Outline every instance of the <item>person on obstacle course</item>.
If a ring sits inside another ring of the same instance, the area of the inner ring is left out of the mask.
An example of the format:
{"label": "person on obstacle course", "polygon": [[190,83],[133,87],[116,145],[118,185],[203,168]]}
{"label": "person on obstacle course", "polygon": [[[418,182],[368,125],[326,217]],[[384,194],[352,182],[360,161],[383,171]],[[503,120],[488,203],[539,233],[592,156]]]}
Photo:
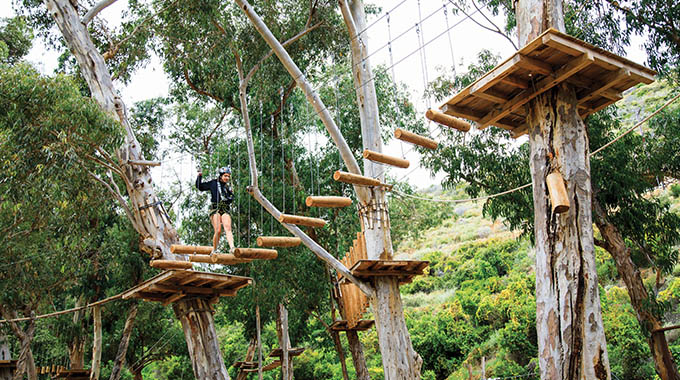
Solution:
{"label": "person on obstacle course", "polygon": [[221,228],[223,225],[227,239],[230,248],[230,252],[233,252],[235,248],[233,235],[231,225],[231,217],[229,213],[230,206],[234,199],[234,195],[229,183],[231,176],[231,171],[230,167],[222,167],[217,170],[218,174],[218,178],[206,182],[202,182],[202,172],[200,167],[196,181],[196,188],[201,191],[211,191],[211,197],[210,219],[214,230],[213,241],[213,252],[216,252],[221,233]]}

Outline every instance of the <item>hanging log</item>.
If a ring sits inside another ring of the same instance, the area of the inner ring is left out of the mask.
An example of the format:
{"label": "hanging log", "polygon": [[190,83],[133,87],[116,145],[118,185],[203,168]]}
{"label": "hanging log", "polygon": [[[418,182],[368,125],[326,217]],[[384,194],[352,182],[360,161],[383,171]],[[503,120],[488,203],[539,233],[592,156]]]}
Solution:
{"label": "hanging log", "polygon": [[382,184],[379,180],[372,178],[360,175],[344,172],[337,170],[333,175],[333,179],[337,181],[355,185],[366,186],[384,186],[391,189],[391,185]]}
{"label": "hanging log", "polygon": [[257,259],[266,260],[277,259],[278,255],[277,251],[272,249],[254,248],[236,248],[234,251],[234,257],[241,259]]}
{"label": "hanging log", "polygon": [[[224,254],[214,253],[207,257],[210,263],[225,265],[231,265],[242,264],[247,263],[253,260],[242,258],[238,258],[232,254]],[[200,255],[195,257],[201,257]]]}
{"label": "hanging log", "polygon": [[351,206],[352,202],[351,198],[347,197],[331,196],[308,196],[306,199],[306,205],[309,207],[342,207]]}
{"label": "hanging log", "polygon": [[395,138],[407,142],[418,145],[425,148],[434,150],[438,148],[438,143],[434,140],[427,137],[421,136],[411,132],[404,130],[400,128],[397,128],[394,133]]}
{"label": "hanging log", "polygon": [[184,254],[200,254],[207,255],[211,254],[213,250],[213,246],[195,246],[185,245],[174,244],[170,246],[171,253]]}
{"label": "hanging log", "polygon": [[165,260],[150,260],[150,266],[154,268],[165,269],[192,269],[192,263],[187,261]]}
{"label": "hanging log", "polygon": [[326,222],[325,220],[318,218],[309,217],[294,215],[285,214],[281,214],[279,218],[278,217],[279,222],[284,223],[297,225],[301,225],[311,227],[315,227],[320,228],[325,226]]}
{"label": "hanging log", "polygon": [[426,118],[427,118],[438,123],[455,129],[464,132],[468,132],[471,127],[469,123],[462,120],[440,112],[431,109],[426,112]]}
{"label": "hanging log", "polygon": [[559,172],[555,171],[547,176],[546,181],[552,206],[552,212],[558,214],[563,213],[569,210],[570,204],[565,185],[563,178]]}
{"label": "hanging log", "polygon": [[401,158],[389,156],[382,153],[369,150],[365,149],[363,152],[363,157],[369,160],[401,168],[408,168],[410,165],[409,161]]}
{"label": "hanging log", "polygon": [[257,246],[262,247],[293,247],[301,245],[301,239],[297,237],[290,237],[268,236],[261,236],[256,239]]}

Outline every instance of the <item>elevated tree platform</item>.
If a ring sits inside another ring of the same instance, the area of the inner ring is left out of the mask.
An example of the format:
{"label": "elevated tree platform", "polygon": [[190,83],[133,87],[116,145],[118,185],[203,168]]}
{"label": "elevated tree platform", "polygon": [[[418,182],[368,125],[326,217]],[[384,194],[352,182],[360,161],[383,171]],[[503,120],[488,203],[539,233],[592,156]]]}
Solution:
{"label": "elevated tree platform", "polygon": [[122,299],[138,298],[150,301],[161,302],[165,305],[175,302],[185,297],[199,297],[214,300],[223,296],[235,296],[238,290],[252,283],[252,279],[248,277],[193,271],[179,270],[168,270],[123,293]]}
{"label": "elevated tree platform", "polygon": [[[305,348],[289,348],[288,353],[289,357],[293,357],[301,355],[305,350]],[[281,358],[283,354],[283,350],[280,348],[275,348],[269,353],[268,357],[276,357]]]}
{"label": "elevated tree platform", "polygon": [[90,379],[90,369],[71,369],[59,368],[56,373],[52,378],[57,379],[57,378],[62,379],[83,380]]}
{"label": "elevated tree platform", "polygon": [[492,125],[509,130],[514,138],[527,133],[525,104],[542,93],[564,82],[571,84],[575,89],[579,107],[579,114],[583,118],[606,107],[622,98],[622,92],[640,83],[648,84],[654,81],[655,71],[553,29],[549,29],[490,71],[446,102],[439,108],[446,114],[475,121],[480,130]]}
{"label": "elevated tree platform", "polygon": [[429,265],[429,261],[405,260],[367,260],[358,260],[350,269],[352,275],[360,279],[366,280],[370,280],[375,277],[390,276],[398,277],[400,284],[410,283],[415,276],[423,275],[424,269]]}
{"label": "elevated tree platform", "polygon": [[356,326],[350,327],[347,320],[337,320],[330,325],[330,329],[334,331],[365,331],[371,329],[376,322],[373,320],[360,320],[356,321]]}

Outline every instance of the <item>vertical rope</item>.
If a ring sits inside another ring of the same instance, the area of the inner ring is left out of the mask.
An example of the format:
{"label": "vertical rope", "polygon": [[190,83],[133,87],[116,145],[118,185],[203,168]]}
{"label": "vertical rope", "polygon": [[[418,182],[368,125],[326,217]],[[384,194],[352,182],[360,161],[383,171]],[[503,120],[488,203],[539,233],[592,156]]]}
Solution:
{"label": "vertical rope", "polygon": [[448,15],[448,11],[446,7],[446,1],[444,1],[443,7],[443,11],[445,19],[448,39],[450,50],[452,64],[452,68],[454,77],[456,76],[456,73],[454,51],[451,37],[449,24]]}
{"label": "vertical rope", "polygon": [[[397,93],[398,91],[395,71],[394,67],[394,63],[392,47],[392,42],[390,16],[389,11],[386,15],[386,19],[388,32],[388,50],[390,59],[390,63],[391,73],[393,84],[393,98],[395,109],[397,123],[401,120],[400,113],[400,109],[397,97]],[[400,147],[402,155],[402,158],[405,158],[404,148],[403,145],[403,141],[399,140]]]}
{"label": "vertical rope", "polygon": [[[270,170],[271,192],[270,198],[273,202],[275,196],[274,187],[274,135],[273,133],[275,124],[273,115],[271,115],[270,118],[271,131],[270,138],[270,157],[271,155],[270,164]],[[273,216],[270,220],[270,235],[273,235]]]}
{"label": "vertical rope", "polygon": [[[236,181],[236,191],[238,192],[237,203],[237,214],[240,219],[241,215],[241,192],[237,190],[240,188],[238,181],[240,180],[241,170],[241,141],[237,139],[237,156],[238,164],[237,162],[239,177]],[[241,246],[241,236],[240,223],[236,223],[238,234],[238,245],[236,246]],[[233,223],[233,219],[239,219],[237,218],[232,218],[232,225]]]}
{"label": "vertical rope", "polygon": [[417,3],[418,7],[419,19],[419,23],[416,24],[416,31],[418,38],[420,57],[421,55],[421,64],[423,76],[424,84],[424,91],[423,95],[425,98],[427,108],[430,109],[431,104],[428,96],[426,96],[428,77],[426,57],[424,42],[424,29],[422,23],[421,4],[420,0],[418,0]]}
{"label": "vertical rope", "polygon": [[[263,143],[263,122],[262,103],[261,99],[259,103],[260,121],[260,169],[263,174],[264,170],[263,151],[264,150]],[[263,220],[264,216],[264,212],[263,208],[260,208],[260,223],[258,227],[260,233],[264,233],[264,225]],[[259,177],[259,173],[258,174]]]}
{"label": "vertical rope", "polygon": [[[296,168],[295,153],[295,131],[291,125],[289,136],[289,146],[291,146],[291,158],[292,162],[291,171]],[[296,208],[297,188],[295,185],[295,183],[292,171],[291,174],[292,194],[293,202],[293,214],[297,214]],[[291,102],[289,111],[291,120],[292,120],[294,113],[293,103]]]}
{"label": "vertical rope", "polygon": [[281,150],[282,174],[282,182],[283,186],[282,197],[282,212],[285,213],[286,200],[285,193],[286,184],[285,169],[285,161],[284,138],[285,134],[284,127],[285,129],[284,120],[284,110],[283,93],[283,89],[281,86],[280,91],[280,122],[281,132],[280,136]]}

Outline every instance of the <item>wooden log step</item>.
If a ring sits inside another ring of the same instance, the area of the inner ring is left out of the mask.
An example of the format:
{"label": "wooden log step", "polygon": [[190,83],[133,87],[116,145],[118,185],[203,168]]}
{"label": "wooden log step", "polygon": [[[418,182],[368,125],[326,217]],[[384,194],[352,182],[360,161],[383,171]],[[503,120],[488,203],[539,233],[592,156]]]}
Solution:
{"label": "wooden log step", "polygon": [[211,264],[231,265],[247,263],[253,260],[241,259],[237,259],[234,255],[230,254],[224,254],[214,253],[210,255],[193,255],[189,256],[189,260],[192,262],[206,263]]}
{"label": "wooden log step", "polygon": [[192,269],[192,263],[187,261],[165,260],[150,260],[150,266],[154,268],[165,269]]}
{"label": "wooden log step", "polygon": [[363,157],[371,161],[377,162],[397,167],[402,168],[408,168],[410,165],[409,161],[401,158],[389,156],[382,153],[369,150],[365,149],[363,152]]}
{"label": "wooden log step", "polygon": [[347,197],[331,196],[308,196],[306,199],[306,205],[309,207],[342,207],[351,206],[352,202],[351,198]]}
{"label": "wooden log step", "polygon": [[394,133],[395,138],[407,142],[418,145],[425,148],[433,150],[438,148],[438,143],[434,140],[427,137],[421,136],[411,132],[404,130],[400,128],[397,128]]}
{"label": "wooden log step", "polygon": [[268,236],[261,236],[256,239],[257,246],[262,247],[293,247],[301,245],[301,239],[297,237],[290,237]]}
{"label": "wooden log step", "polygon": [[185,245],[173,244],[170,248],[171,253],[184,254],[200,254],[207,255],[211,254],[213,250],[213,246],[195,246]]}
{"label": "wooden log step", "polygon": [[333,179],[337,181],[355,185],[366,186],[382,186],[387,188],[388,190],[392,188],[392,185],[382,184],[379,180],[372,178],[347,172],[343,172],[338,170],[333,175]]}
{"label": "wooden log step", "polygon": [[426,111],[426,118],[428,119],[463,132],[468,132],[471,127],[469,123],[455,117],[430,109],[431,110]]}
{"label": "wooden log step", "polygon": [[234,257],[241,259],[255,259],[266,260],[277,259],[278,255],[277,251],[272,249],[254,248],[236,248],[234,251]]}
{"label": "wooden log step", "polygon": [[564,180],[560,173],[556,171],[550,174],[546,178],[546,182],[549,192],[553,213],[563,213],[569,210],[570,204]]}
{"label": "wooden log step", "polygon": [[318,228],[325,227],[326,221],[322,219],[318,218],[309,217],[294,215],[285,214],[281,214],[278,220],[282,223],[292,224]]}

